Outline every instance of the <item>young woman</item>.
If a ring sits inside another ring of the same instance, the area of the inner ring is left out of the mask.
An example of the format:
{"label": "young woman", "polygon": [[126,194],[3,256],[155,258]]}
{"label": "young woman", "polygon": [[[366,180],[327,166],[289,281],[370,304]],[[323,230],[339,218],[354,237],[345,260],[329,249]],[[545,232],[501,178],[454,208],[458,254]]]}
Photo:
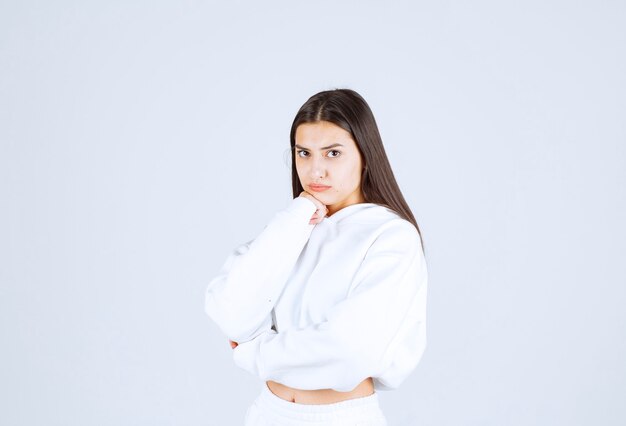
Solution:
{"label": "young woman", "polygon": [[246,425],[387,425],[386,419],[380,408],[376,391],[396,389],[416,367],[426,347],[426,312],[427,270],[419,228],[395,180],[372,112],[365,100],[354,90],[337,89],[320,92],[308,99],[296,114],[291,130],[293,200],[284,209],[279,210],[256,238],[236,248],[206,289],[205,311],[230,340],[235,364],[263,380],[262,390],[246,414]]}

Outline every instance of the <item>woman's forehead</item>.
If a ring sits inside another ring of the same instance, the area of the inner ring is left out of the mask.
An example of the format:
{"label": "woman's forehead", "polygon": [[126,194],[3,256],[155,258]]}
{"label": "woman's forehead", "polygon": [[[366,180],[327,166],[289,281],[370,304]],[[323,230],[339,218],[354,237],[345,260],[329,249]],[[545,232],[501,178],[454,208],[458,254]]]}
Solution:
{"label": "woman's forehead", "polygon": [[344,147],[349,146],[354,146],[354,142],[349,132],[334,124],[326,121],[311,123],[304,123],[298,126],[295,136],[296,144],[299,148],[308,148],[327,149],[334,147],[338,144]]}

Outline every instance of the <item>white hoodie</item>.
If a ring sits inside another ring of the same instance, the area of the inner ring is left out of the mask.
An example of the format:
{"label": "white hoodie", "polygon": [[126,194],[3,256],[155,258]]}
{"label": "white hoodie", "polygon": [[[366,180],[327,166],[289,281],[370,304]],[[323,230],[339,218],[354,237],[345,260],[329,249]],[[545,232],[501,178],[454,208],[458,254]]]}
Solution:
{"label": "white hoodie", "polygon": [[416,367],[426,347],[426,316],[427,270],[418,232],[412,224],[384,206],[371,203],[352,204],[341,209],[314,226],[308,223],[317,207],[306,197],[297,197],[283,210],[279,210],[256,238],[238,247],[232,252],[219,272],[209,283],[205,295],[205,311],[229,339],[239,343],[233,352],[235,364],[265,381],[270,380],[302,390],[331,389],[343,392],[352,390],[367,377],[373,377],[375,390],[396,389]]}

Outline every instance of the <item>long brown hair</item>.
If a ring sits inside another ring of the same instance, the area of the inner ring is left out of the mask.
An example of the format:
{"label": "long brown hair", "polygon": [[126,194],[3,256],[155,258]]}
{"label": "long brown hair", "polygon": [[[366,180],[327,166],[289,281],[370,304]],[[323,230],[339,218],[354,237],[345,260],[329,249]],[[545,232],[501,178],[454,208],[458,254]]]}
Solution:
{"label": "long brown hair", "polygon": [[350,89],[334,89],[320,92],[310,97],[302,106],[297,113],[292,124],[290,134],[293,198],[298,197],[304,189],[299,180],[294,159],[295,147],[295,135],[297,127],[301,124],[325,121],[333,123],[350,133],[362,156],[364,167],[361,179],[361,188],[366,202],[379,204],[389,208],[414,225],[420,236],[423,251],[424,245],[420,230],[414,216],[405,200],[397,183],[387,157],[373,113],[364,98],[355,91]]}

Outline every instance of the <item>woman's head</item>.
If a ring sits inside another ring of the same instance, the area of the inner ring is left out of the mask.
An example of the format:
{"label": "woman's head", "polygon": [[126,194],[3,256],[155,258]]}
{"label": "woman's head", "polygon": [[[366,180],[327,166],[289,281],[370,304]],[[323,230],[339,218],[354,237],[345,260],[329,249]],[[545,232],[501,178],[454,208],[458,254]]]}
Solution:
{"label": "woman's head", "polygon": [[338,126],[328,121],[301,123],[296,129],[295,140],[295,154],[294,163],[300,185],[327,206],[329,216],[348,205],[365,202],[361,189],[361,180],[363,165],[361,153],[350,133]]}
{"label": "woman's head", "polygon": [[[413,223],[419,233],[419,228],[397,184],[387,157],[374,116],[367,102],[355,91],[348,89],[334,89],[320,92],[309,98],[300,108],[293,121],[290,133],[290,142],[292,154],[292,182],[293,196],[297,197],[304,190],[310,192],[328,206],[330,214],[348,205],[363,202],[380,204],[394,210],[401,216]],[[332,186],[323,192],[316,192],[307,186],[313,183]],[[344,145],[340,147],[329,147],[336,143]]]}

